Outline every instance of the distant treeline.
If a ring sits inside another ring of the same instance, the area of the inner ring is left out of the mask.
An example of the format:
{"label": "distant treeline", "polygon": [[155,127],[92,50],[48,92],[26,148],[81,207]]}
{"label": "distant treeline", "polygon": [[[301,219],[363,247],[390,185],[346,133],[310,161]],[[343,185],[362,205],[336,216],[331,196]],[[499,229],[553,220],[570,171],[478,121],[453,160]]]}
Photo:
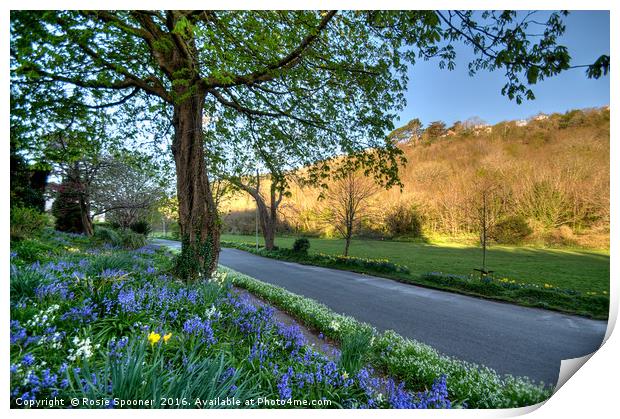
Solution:
{"label": "distant treeline", "polygon": [[[408,138],[399,135],[399,143],[407,159],[407,164],[399,170],[403,186],[381,191],[373,197],[374,203],[364,216],[358,235],[379,238],[401,238],[440,235],[456,237],[479,235],[483,190],[488,194],[486,213],[491,227],[490,234],[496,242],[520,242],[559,245],[577,245],[589,247],[609,247],[610,180],[610,116],[609,107],[595,109],[575,110],[564,114],[538,115],[528,121],[509,121],[494,125],[458,123],[449,128],[439,121],[434,122],[426,130],[418,129]],[[328,236],[335,234],[325,215],[325,203],[318,198],[320,190],[292,186],[291,194],[281,206],[279,231]],[[255,228],[254,201],[240,193],[231,199],[223,211],[224,232],[252,234]]]}

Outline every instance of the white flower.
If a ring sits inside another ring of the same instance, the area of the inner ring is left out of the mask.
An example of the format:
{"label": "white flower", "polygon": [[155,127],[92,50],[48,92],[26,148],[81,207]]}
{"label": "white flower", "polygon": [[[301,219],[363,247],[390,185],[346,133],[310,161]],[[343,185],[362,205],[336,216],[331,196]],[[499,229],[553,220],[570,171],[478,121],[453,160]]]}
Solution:
{"label": "white flower", "polygon": [[219,316],[220,313],[219,312],[215,307],[213,304],[209,309],[205,311],[205,314],[208,320],[215,316]]}
{"label": "white flower", "polygon": [[211,278],[210,276],[209,282],[217,284],[219,286],[223,286],[225,283],[227,276],[227,272],[217,271],[213,273],[212,272]]}
{"label": "white flower", "polygon": [[[68,358],[70,361],[74,361],[78,358],[89,359],[93,354],[93,352],[90,340],[90,337],[83,340],[79,339],[76,335],[72,341],[76,348],[76,349],[71,348],[67,351],[71,354]],[[97,349],[100,346],[96,344],[95,348]]]}

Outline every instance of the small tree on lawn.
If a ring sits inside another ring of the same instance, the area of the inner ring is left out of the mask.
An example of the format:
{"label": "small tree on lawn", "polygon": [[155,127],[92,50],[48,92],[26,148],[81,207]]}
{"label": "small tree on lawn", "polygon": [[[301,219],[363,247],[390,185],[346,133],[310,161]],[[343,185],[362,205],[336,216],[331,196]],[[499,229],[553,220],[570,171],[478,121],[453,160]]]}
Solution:
{"label": "small tree on lawn", "polygon": [[326,221],[335,228],[338,233],[345,241],[344,256],[348,256],[350,244],[354,233],[359,230],[362,219],[366,214],[370,207],[371,199],[378,191],[379,187],[369,179],[362,175],[350,172],[336,182],[327,192],[326,200],[329,215]]}
{"label": "small tree on lawn", "polygon": [[492,233],[499,217],[505,211],[505,207],[507,203],[501,189],[501,175],[491,170],[485,169],[480,169],[477,173],[475,181],[476,196],[472,197],[473,205],[478,222],[479,228],[479,237],[482,250],[482,264],[480,269],[481,277],[487,275],[491,272],[487,268],[487,250]]}
{"label": "small tree on lawn", "polygon": [[[220,188],[225,188],[226,194],[232,190],[241,190],[250,195],[256,203],[258,219],[264,239],[265,248],[270,250],[274,248],[279,206],[285,196],[289,195],[289,180],[301,176],[292,169],[313,161],[298,158],[298,151],[288,150],[275,137],[279,132],[272,132],[270,136],[266,135],[262,136],[256,134],[257,124],[253,121],[247,121],[249,126],[237,125],[234,132],[235,142],[225,140],[233,134],[228,132],[224,135],[211,132],[207,135],[209,147],[218,151],[214,153],[207,153],[208,166],[216,175],[218,182],[214,184]],[[234,156],[228,159],[222,159],[222,156]]]}

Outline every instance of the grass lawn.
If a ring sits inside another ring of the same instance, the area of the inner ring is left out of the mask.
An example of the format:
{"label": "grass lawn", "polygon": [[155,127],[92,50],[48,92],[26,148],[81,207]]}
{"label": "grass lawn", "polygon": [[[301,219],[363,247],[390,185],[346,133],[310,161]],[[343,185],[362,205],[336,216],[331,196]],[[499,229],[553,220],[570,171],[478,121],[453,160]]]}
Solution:
{"label": "grass lawn", "polygon": [[[601,250],[566,249],[553,249],[529,247],[493,246],[487,252],[487,265],[489,269],[494,270],[496,278],[510,278],[522,283],[547,284],[561,288],[567,288],[582,292],[609,292],[610,272],[609,251]],[[351,243],[350,256],[387,259],[395,263],[408,266],[411,272],[410,277],[415,278],[427,272],[439,272],[455,274],[469,274],[481,264],[481,248],[446,242],[439,244],[430,244],[356,239]],[[310,253],[342,254],[344,246],[343,240],[310,238]],[[247,236],[224,234],[221,240],[251,243],[255,241],[255,236]],[[278,237],[275,245],[291,248],[295,237]]]}

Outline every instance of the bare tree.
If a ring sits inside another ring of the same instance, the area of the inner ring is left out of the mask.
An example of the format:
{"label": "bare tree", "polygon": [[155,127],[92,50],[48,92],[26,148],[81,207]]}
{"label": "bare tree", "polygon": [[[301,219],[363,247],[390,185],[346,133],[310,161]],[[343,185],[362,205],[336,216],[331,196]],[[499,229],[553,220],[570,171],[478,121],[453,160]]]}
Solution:
{"label": "bare tree", "polygon": [[474,129],[487,126],[487,122],[478,116],[472,116],[463,122],[462,125],[464,129]]}
{"label": "bare tree", "polygon": [[326,201],[329,206],[329,221],[345,241],[344,256],[348,256],[349,248],[353,234],[359,229],[363,217],[370,207],[370,199],[378,192],[379,187],[370,179],[352,172],[350,172],[342,178],[335,182],[334,186],[329,189],[326,196]]}
{"label": "bare tree", "polygon": [[487,269],[487,260],[486,255],[490,237],[499,217],[503,210],[504,205],[501,187],[501,175],[493,170],[479,169],[474,184],[477,193],[476,193],[474,205],[477,211],[477,215],[479,226],[480,243],[482,247],[482,264],[481,269],[474,269],[480,272],[481,278],[494,272]]}

